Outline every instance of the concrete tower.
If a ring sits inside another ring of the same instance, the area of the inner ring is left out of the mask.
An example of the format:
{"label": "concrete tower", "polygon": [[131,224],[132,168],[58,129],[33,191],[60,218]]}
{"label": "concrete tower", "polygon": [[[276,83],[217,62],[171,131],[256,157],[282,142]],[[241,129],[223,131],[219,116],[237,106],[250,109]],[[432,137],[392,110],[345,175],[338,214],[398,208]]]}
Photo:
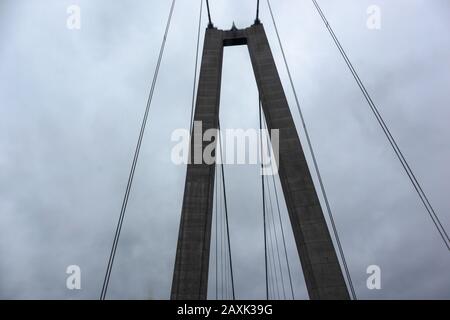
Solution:
{"label": "concrete tower", "polygon": [[[310,299],[349,299],[349,294],[305,157],[280,79],[263,25],[258,23],[246,29],[235,29],[225,31],[210,27],[206,30],[195,111],[194,121],[201,121],[203,133],[209,129],[218,129],[218,121],[223,54],[224,46],[247,45],[257,84],[268,129],[279,129],[279,175],[309,295]],[[171,299],[207,299],[208,270],[209,266],[215,165],[201,164],[188,164],[171,295]],[[191,151],[195,147],[194,142],[203,140],[192,138]],[[204,149],[208,143],[204,142],[196,147]]]}

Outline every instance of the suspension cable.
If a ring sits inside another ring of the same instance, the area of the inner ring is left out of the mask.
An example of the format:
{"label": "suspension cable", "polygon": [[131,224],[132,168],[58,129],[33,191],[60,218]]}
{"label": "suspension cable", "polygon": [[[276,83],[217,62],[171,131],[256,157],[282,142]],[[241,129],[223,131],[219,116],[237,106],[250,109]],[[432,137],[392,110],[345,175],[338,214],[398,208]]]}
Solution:
{"label": "suspension cable", "polygon": [[154,75],[144,114],[138,139],[133,159],[125,192],[121,209],[110,254],[103,284],[100,299],[105,300],[116,252],[122,228],[124,218],[126,211],[136,167],[146,126],[152,100],[155,89],[161,63],[172,17],[176,0],[173,0],[171,6],[169,15],[166,26]]}
{"label": "suspension cable", "polygon": [[228,253],[226,244],[227,240],[226,225],[226,221],[227,220],[223,219],[222,228],[223,226],[223,240],[224,248],[223,246],[224,254],[224,285],[223,283],[224,289],[224,295],[225,299],[229,299],[229,272],[228,257]]}
{"label": "suspension cable", "polygon": [[214,26],[211,19],[210,8],[209,4],[209,0],[206,0],[207,7],[208,17],[209,22],[208,24],[208,28],[213,28]]}
{"label": "suspension cable", "polygon": [[[221,269],[220,267],[221,273],[220,271],[221,277],[221,287],[220,285],[221,291],[221,299],[223,300],[225,295],[224,288],[224,276],[225,272],[224,270],[226,266],[225,267],[224,260],[224,234],[223,203],[223,199],[222,184],[218,181],[219,194],[220,200],[219,206],[220,214],[220,236],[219,234],[220,240],[220,259]],[[220,170],[218,176],[221,180],[220,174]]]}
{"label": "suspension cable", "polygon": [[222,185],[220,182],[221,177],[220,176],[220,171],[218,171],[217,174],[217,178],[218,178],[217,182],[218,194],[219,192],[217,199],[219,203],[219,215],[218,213],[217,217],[219,220],[219,229],[218,234],[220,245],[219,243],[220,251],[220,296],[223,301],[224,298],[224,279],[223,277],[225,273],[224,271],[223,244],[224,243],[223,238],[223,229],[224,231],[223,223],[223,219],[222,192]]}
{"label": "suspension cable", "polygon": [[378,109],[360,78],[358,74],[333,30],[316,0],[312,0],[317,10],[335,43],[364,96],[368,104],[371,109],[394,151],[419,197],[426,209],[435,226],[448,250],[450,250],[450,239],[446,230],[435,212],[433,207],[427,197],[415,175],[393,136]]}
{"label": "suspension cable", "polygon": [[[270,213],[272,220],[272,226],[274,235],[278,262],[278,266],[280,270],[281,286],[283,289],[283,297],[285,301],[286,299],[286,292],[284,284],[283,267],[282,269],[281,262],[279,245],[278,243],[277,228],[275,224],[275,216],[273,212],[273,208],[272,195],[270,188],[269,177],[266,176],[267,188],[267,192],[269,200],[270,212]],[[273,157],[272,156],[270,150],[269,143],[269,139],[266,135],[267,146],[268,146],[267,151],[269,154],[269,158]],[[273,191],[276,192],[276,189]]]}
{"label": "suspension cable", "polygon": [[[260,145],[261,151],[260,149],[261,161],[261,173],[262,191],[263,211],[263,215],[264,237],[264,242],[265,264],[265,270],[266,292],[266,299],[269,300],[268,274],[268,264],[267,247],[266,220],[266,216],[265,193],[265,187],[264,182],[263,167],[262,158],[263,160],[262,142],[262,138],[260,135]],[[261,99],[259,96],[259,119],[260,131],[262,127]]]}
{"label": "suspension cable", "polygon": [[194,78],[192,96],[192,101],[190,117],[190,132],[192,132],[193,121],[195,105],[195,97],[196,93],[197,77],[198,70],[199,50],[200,42],[201,26],[202,20],[203,4],[203,0],[200,0],[200,9],[198,25],[197,40],[196,46],[195,63]]}
{"label": "suspension cable", "polygon": [[[284,251],[288,274],[292,297],[293,301],[295,298],[291,273],[290,265],[288,256],[283,224],[283,222],[281,216],[280,204],[279,202],[278,191],[276,185],[275,179],[275,175],[272,174],[272,181],[275,197],[277,207],[279,223],[281,231],[283,243]],[[267,141],[268,145],[270,143],[269,136],[266,136]],[[263,127],[268,130],[267,125]],[[269,151],[270,153],[270,149],[269,147]],[[272,157],[272,155],[269,156]]]}
{"label": "suspension cable", "polygon": [[357,299],[350,273],[347,264],[344,253],[331,209],[325,189],[324,185],[312,144],[306,124],[293,81],[292,77],[284,50],[278,30],[273,12],[270,4],[270,0],[267,0],[267,2],[274,27],[282,54],[283,58],[290,82],[294,95],[297,107],[301,120],[307,142],[311,155],[316,173],[319,183],[322,194],[325,202],[333,233],[337,244],[339,253],[343,264],[349,287],[350,287],[352,297],[355,301]]}
{"label": "suspension cable", "polygon": [[272,179],[275,195],[278,214],[283,243],[285,257],[287,268],[290,286],[293,301],[295,298],[292,280],[290,265],[288,256],[287,251],[287,249],[285,237],[283,223],[281,217],[280,207],[279,202],[278,193],[275,182],[275,178],[272,174]]}
{"label": "suspension cable", "polygon": [[215,213],[214,217],[215,219],[215,295],[217,301],[218,299],[218,212],[219,214],[218,207],[218,181],[218,172],[216,167],[215,174]]}
{"label": "suspension cable", "polygon": [[[228,244],[229,262],[231,280],[232,298],[235,301],[235,297],[234,280],[232,262],[231,245],[229,229],[229,222],[228,215],[227,198],[226,193],[225,178],[223,161],[221,161],[222,182],[223,190],[223,195],[225,212],[226,228],[227,240]],[[222,146],[220,128],[220,123],[218,120],[218,125],[219,133],[218,131],[220,151],[221,159],[223,154],[222,151]]]}
{"label": "suspension cable", "polygon": [[[272,228],[269,227],[270,232],[269,233],[269,237],[271,241],[272,249],[272,255],[275,255],[273,249],[274,243],[273,245],[273,240],[275,240],[275,245],[277,256],[278,267],[280,271],[281,285],[283,294],[283,298],[286,299],[286,294],[285,290],[284,279],[280,256],[278,238],[276,228],[274,215],[273,210],[273,205],[270,186],[269,182],[269,178],[265,175],[267,186],[267,190],[269,210],[270,214],[269,216],[272,220],[271,221],[269,217],[269,225],[272,221]],[[278,278],[276,264],[274,265],[275,275],[275,281],[277,285],[277,294],[280,298],[280,294],[278,290]],[[263,128],[266,128],[266,121],[263,115]],[[267,135],[265,140],[267,143],[268,147],[270,143],[268,136]],[[267,150],[269,158],[271,158],[270,146]],[[273,257],[273,262],[275,263],[275,257]],[[271,234],[273,231],[273,239]],[[261,130],[261,136],[263,131]],[[276,188],[275,191],[276,193]]]}
{"label": "suspension cable", "polygon": [[224,281],[222,285],[223,287],[223,291],[224,299],[228,299],[229,297],[228,292],[228,278],[229,272],[227,256],[226,243],[226,236],[227,238],[226,232],[226,228],[225,224],[226,222],[224,218],[224,213],[222,213],[222,234],[223,240],[222,238],[223,244],[223,249],[222,247],[224,260],[223,262],[224,276],[223,275]]}
{"label": "suspension cable", "polygon": [[269,214],[267,214],[269,208],[269,204],[267,200],[266,187],[267,189],[266,183],[264,183],[264,194],[266,201],[265,200],[266,213],[267,245],[268,267],[269,291],[269,298],[274,299],[279,298],[279,294],[277,277],[277,273],[276,266],[274,260],[274,256],[272,236],[271,232]]}
{"label": "suspension cable", "polygon": [[278,238],[276,228],[274,215],[273,210],[273,205],[271,193],[270,188],[269,179],[266,175],[266,181],[267,185],[270,211],[270,215],[272,220],[272,227],[275,240],[276,251],[277,255],[277,259],[278,265],[280,272],[281,283],[283,295],[284,300],[286,300],[286,294],[285,290],[284,279],[280,256]]}
{"label": "suspension cable", "polygon": [[[266,199],[266,191],[269,202],[264,201],[266,210],[269,210],[270,215],[266,215],[266,224],[268,244],[268,274],[270,275],[269,280],[269,293],[271,288],[273,298],[280,299],[280,283],[278,280],[278,271],[275,253],[277,251],[278,265],[280,271],[281,285],[285,299],[285,292],[283,276],[276,232],[275,221],[273,211],[273,205],[270,190],[270,186],[268,183],[268,179],[265,174],[263,168],[261,174],[264,180],[264,186],[263,190],[264,200]],[[266,152],[262,137],[262,130],[264,121],[262,113],[262,108],[260,102],[261,122],[260,126],[261,144],[261,151],[263,154]],[[261,159],[263,166],[263,161],[264,155]]]}
{"label": "suspension cable", "polygon": [[[270,246],[269,246],[271,254],[272,259],[271,259],[273,266],[274,275],[273,275],[275,283],[276,291],[276,295],[277,299],[280,299],[280,291],[279,286],[280,284],[278,280],[277,264],[275,260],[276,260],[275,253],[278,249],[274,240],[275,240],[275,235],[271,235],[275,231],[274,227],[273,212],[273,208],[272,206],[270,193],[269,186],[270,185],[266,184],[267,193],[267,197],[269,200],[267,203],[268,208],[269,208],[268,212],[271,213],[267,215],[268,226],[269,224],[268,229],[269,240]],[[264,178],[267,179],[267,177]],[[272,216],[272,221],[271,219]],[[280,261],[279,259],[278,262]]]}
{"label": "suspension cable", "polygon": [[256,14],[256,18],[254,23],[256,24],[260,24],[259,14],[260,2],[261,1],[257,0],[257,7]]}

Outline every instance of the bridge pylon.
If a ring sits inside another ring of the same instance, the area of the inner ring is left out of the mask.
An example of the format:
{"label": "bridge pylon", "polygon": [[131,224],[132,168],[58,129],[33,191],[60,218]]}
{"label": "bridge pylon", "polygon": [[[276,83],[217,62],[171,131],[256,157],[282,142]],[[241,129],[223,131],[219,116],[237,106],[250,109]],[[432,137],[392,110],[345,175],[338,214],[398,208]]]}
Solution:
{"label": "bridge pylon", "polygon": [[[350,299],[349,294],[321,206],[282,85],[266,34],[262,23],[257,23],[245,29],[220,30],[211,26],[206,29],[195,111],[193,120],[202,122],[202,137],[206,130],[218,128],[223,54],[225,46],[247,45],[249,52],[265,117],[268,130],[279,129],[279,175],[297,248],[301,263],[308,292],[310,299]],[[188,164],[171,294],[171,299],[202,300],[207,298],[207,291],[214,189],[215,164]],[[191,151],[201,147],[203,151],[209,143],[194,137],[191,143]],[[203,143],[200,147],[194,143]]]}

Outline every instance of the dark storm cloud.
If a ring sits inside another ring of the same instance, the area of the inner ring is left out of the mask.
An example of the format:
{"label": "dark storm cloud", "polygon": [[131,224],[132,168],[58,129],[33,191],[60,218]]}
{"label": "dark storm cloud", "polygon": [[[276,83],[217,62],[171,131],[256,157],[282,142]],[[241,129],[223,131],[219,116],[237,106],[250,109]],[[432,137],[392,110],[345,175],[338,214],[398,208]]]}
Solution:
{"label": "dark storm cloud", "polygon": [[[0,298],[98,298],[141,119],[170,5],[170,1],[77,1],[45,1],[1,1],[0,8],[2,45],[0,52]],[[449,256],[370,112],[310,1],[273,1],[281,34],[313,142],[359,298],[450,298]],[[450,39],[442,34],[449,28],[448,0],[388,1],[322,1],[324,10],[398,141],[446,226],[450,230],[449,200],[450,173],[446,166],[450,157],[448,90],[450,79]],[[188,126],[193,76],[198,2],[178,0],[157,87],[110,285],[109,297],[118,298],[169,298],[186,167],[171,164],[171,131]],[[263,260],[261,219],[259,167],[226,166],[237,296],[241,298],[262,298],[264,294]],[[247,50],[243,48],[226,48],[221,106],[222,128],[258,127],[256,89]],[[213,19],[218,28],[229,29],[234,21],[239,28],[249,26],[254,18],[254,1],[217,1],[212,4]],[[266,6],[262,5],[261,18],[265,26],[302,141],[303,135],[286,72]],[[291,231],[288,226],[288,249],[292,265],[297,299],[307,297]],[[66,266],[78,264],[82,271],[82,291],[70,291],[65,288]],[[373,264],[380,265],[382,272],[382,291],[369,291],[366,287],[366,267]],[[82,30],[72,32],[66,28],[66,7],[71,4],[81,5]],[[382,29],[376,31],[366,28],[367,6],[377,4],[382,9]],[[285,226],[288,221],[283,205]]]}

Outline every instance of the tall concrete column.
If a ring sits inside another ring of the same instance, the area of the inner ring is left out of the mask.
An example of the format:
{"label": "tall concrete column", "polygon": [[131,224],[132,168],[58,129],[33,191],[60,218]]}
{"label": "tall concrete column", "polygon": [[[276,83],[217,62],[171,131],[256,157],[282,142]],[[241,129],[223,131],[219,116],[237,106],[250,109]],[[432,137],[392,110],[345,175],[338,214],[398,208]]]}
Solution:
{"label": "tall concrete column", "polygon": [[[309,295],[311,299],[350,299],[339,263],[297,132],[262,23],[246,29],[223,31],[211,28],[206,30],[194,121],[202,121],[203,128],[202,133],[211,128],[217,128],[219,107],[222,63],[224,46],[247,44],[267,123],[268,129],[279,129],[280,134],[279,149],[279,175]],[[171,295],[171,299],[206,299],[208,274],[215,165],[201,164],[188,164],[174,274]],[[196,148],[204,149],[208,143],[203,143]],[[191,146],[193,151],[196,147],[193,142]]]}
{"label": "tall concrete column", "polygon": [[[185,186],[175,265],[171,294],[171,299],[206,299],[207,291],[210,245],[212,212],[215,168],[215,164],[209,165],[204,163],[202,158],[200,164],[195,164],[193,153],[191,152],[191,164],[188,165]],[[223,48],[222,31],[211,28],[207,28],[204,43],[203,56],[201,64],[194,121],[202,123],[202,130],[195,134],[191,142],[191,151],[204,149],[208,143],[204,143],[200,146],[195,144],[201,143],[203,135],[206,130],[218,127],[218,120],[223,54]]]}
{"label": "tall concrete column", "polygon": [[303,271],[310,299],[350,299],[340,266],[307,163],[289,107],[263,26],[259,24],[246,29],[247,43],[260,95],[268,129],[279,129],[279,175]]}

